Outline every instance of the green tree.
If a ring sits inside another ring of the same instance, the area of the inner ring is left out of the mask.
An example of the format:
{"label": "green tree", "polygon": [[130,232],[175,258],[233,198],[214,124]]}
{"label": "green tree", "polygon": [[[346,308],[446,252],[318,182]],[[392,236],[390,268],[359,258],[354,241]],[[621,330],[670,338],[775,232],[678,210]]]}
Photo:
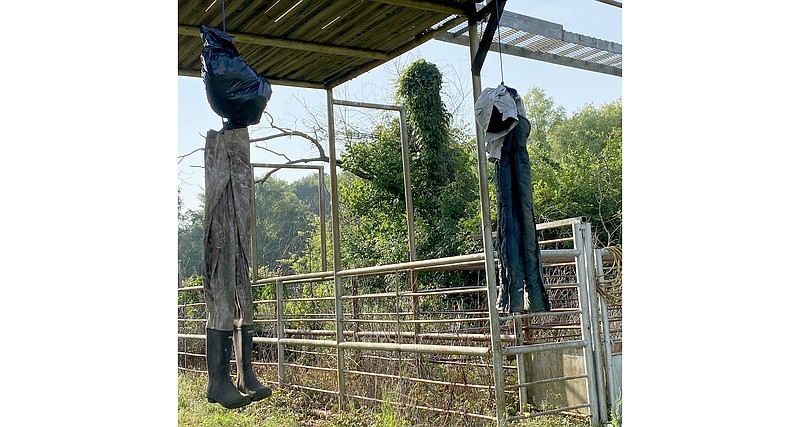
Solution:
{"label": "green tree", "polygon": [[262,182],[258,178],[255,191],[256,219],[255,234],[257,241],[258,265],[265,266],[271,270],[279,267],[286,273],[290,272],[289,267],[293,258],[300,254],[306,245],[306,240],[311,234],[315,216],[309,205],[300,200],[287,182],[272,176]]}
{"label": "green tree", "polygon": [[[398,100],[407,107],[408,115],[410,163],[415,232],[418,259],[456,255],[475,248],[475,242],[468,238],[479,229],[467,228],[465,224],[475,225],[474,217],[478,214],[477,182],[470,153],[470,145],[453,137],[457,132],[450,127],[451,116],[446,110],[441,98],[442,76],[436,65],[418,59],[407,68],[398,80]],[[342,212],[349,215],[347,220],[348,232],[359,237],[349,241],[343,234],[343,242],[347,241],[355,263],[364,265],[405,261],[408,257],[399,120],[395,119],[379,125],[365,138],[349,140],[343,155],[343,163],[349,169],[369,179],[350,177],[342,188]]]}
{"label": "green tree", "polygon": [[[303,250],[314,226],[317,222],[318,206],[313,210],[309,207],[314,201],[302,201],[293,191],[293,186],[282,180],[273,177],[269,178],[255,184],[256,218],[255,236],[257,237],[257,259],[260,270],[274,270],[280,266],[285,274],[291,270],[287,267]],[[178,255],[181,277],[185,278],[203,273],[204,206],[197,210],[182,210],[183,203],[179,196]]]}
{"label": "green tree", "polygon": [[[319,213],[319,175],[315,173],[303,177],[289,184],[291,190],[308,208],[310,212]],[[330,205],[331,203],[330,194],[327,190],[330,184],[327,174],[324,175],[324,200],[326,217],[330,218]]]}
{"label": "green tree", "polygon": [[463,227],[478,212],[477,179],[470,153],[473,146],[464,140],[460,141],[453,136],[462,135],[451,127],[451,115],[446,109],[441,97],[442,85],[442,75],[436,65],[421,59],[411,64],[400,77],[398,84],[398,96],[407,107],[410,131],[416,155],[412,156],[412,179],[415,211],[420,224],[419,251],[424,258],[432,258],[456,255],[463,252],[469,244],[471,235],[477,231]]}
{"label": "green tree", "polygon": [[523,100],[526,110],[526,115],[531,124],[531,130],[528,143],[541,143],[544,147],[549,149],[548,136],[555,126],[560,125],[566,118],[566,113],[563,106],[557,106],[553,98],[547,96],[543,90],[539,88],[533,87],[528,93],[523,96]]}
{"label": "green tree", "polygon": [[[480,249],[480,241],[470,238],[480,230],[478,187],[475,171],[474,146],[459,129],[451,128],[451,118],[441,99],[442,77],[435,65],[419,60],[408,67],[398,81],[398,101],[407,107],[412,195],[414,208],[414,223],[418,259],[427,259],[476,252]],[[344,170],[339,179],[340,196],[341,255],[345,268],[408,261],[408,249],[399,119],[387,119],[368,131],[358,131],[346,139],[342,160]],[[426,273],[424,280],[438,287],[464,283],[466,273]],[[296,270],[318,270],[319,254],[317,246],[309,246],[295,264]],[[366,287],[385,288],[394,279],[386,277],[365,279]],[[317,231],[310,241],[314,245],[318,245]]]}
{"label": "green tree", "polygon": [[524,98],[533,129],[528,145],[532,166],[534,200],[538,223],[578,216],[586,216],[592,221],[599,242],[605,245],[621,244],[622,204],[621,180],[622,176],[622,107],[621,99],[598,107],[587,105],[570,117],[565,119],[562,107],[557,107],[554,102],[539,89],[534,88]]}
{"label": "green tree", "polygon": [[200,275],[202,271],[203,237],[203,211],[202,207],[198,210],[186,209],[179,190],[178,195],[178,249],[179,271],[180,277],[184,279],[188,278],[194,275]]}

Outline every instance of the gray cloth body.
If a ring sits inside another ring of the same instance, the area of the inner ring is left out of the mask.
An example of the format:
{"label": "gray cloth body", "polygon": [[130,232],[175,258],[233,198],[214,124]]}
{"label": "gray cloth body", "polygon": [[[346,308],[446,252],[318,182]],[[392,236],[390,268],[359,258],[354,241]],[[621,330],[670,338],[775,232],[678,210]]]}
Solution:
{"label": "gray cloth body", "polygon": [[[489,160],[494,161],[501,158],[503,142],[506,135],[518,125],[518,116],[526,117],[523,100],[514,90],[512,94],[505,85],[501,84],[497,87],[484,89],[476,101],[475,106],[475,115],[478,128],[482,134]],[[501,129],[490,131],[490,124],[494,107],[498,111],[502,120],[510,120],[510,125]]]}
{"label": "gray cloth body", "polygon": [[531,129],[530,122],[524,117],[520,115],[516,126],[504,137],[500,158],[495,164],[495,171],[498,206],[498,219],[496,247],[499,255],[499,269],[500,283],[497,304],[498,311],[506,312],[538,312],[549,311],[550,307],[543,282],[542,265],[535,227],[532,192],[531,169],[526,143]]}
{"label": "gray cloth body", "polygon": [[211,129],[207,134],[205,150],[205,197],[204,263],[203,286],[207,312],[207,328],[230,332],[236,326],[253,325],[253,313],[251,287],[248,268],[251,233],[253,174],[250,162],[250,147],[247,127],[218,132]]}

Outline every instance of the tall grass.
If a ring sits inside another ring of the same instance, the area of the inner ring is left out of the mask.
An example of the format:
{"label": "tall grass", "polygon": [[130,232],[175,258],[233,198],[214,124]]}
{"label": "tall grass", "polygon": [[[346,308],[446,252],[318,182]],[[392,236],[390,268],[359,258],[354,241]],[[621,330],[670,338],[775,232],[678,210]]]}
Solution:
{"label": "tall grass", "polygon": [[[206,401],[205,394],[207,382],[205,374],[181,372],[178,379],[178,427],[215,427],[219,426],[250,427],[399,427],[455,425],[444,423],[433,413],[404,408],[394,403],[403,399],[394,392],[385,392],[382,396],[383,402],[379,405],[367,405],[361,406],[351,403],[345,411],[336,411],[324,403],[302,392],[283,389],[274,389],[271,397],[239,409],[229,410],[217,404],[210,404]],[[549,415],[521,421],[514,425],[520,427],[590,427],[589,419],[559,415]],[[493,422],[470,419],[461,419],[455,424],[471,427],[487,427],[494,426]]]}

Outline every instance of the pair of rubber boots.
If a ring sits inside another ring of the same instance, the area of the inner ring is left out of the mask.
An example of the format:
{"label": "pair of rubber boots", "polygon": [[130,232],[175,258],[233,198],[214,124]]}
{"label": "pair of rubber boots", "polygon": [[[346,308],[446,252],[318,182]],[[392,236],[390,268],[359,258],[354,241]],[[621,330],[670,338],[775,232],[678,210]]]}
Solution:
{"label": "pair of rubber boots", "polygon": [[[212,329],[206,329],[206,347],[208,378],[207,399],[209,403],[218,403],[229,410],[247,405],[253,401],[261,400],[271,395],[271,389],[261,384],[253,373],[251,360],[252,352],[253,326],[243,326],[235,335],[233,331],[223,331]],[[232,337],[238,350],[241,349],[241,354],[236,354],[237,370],[237,379],[235,387],[231,381],[229,368],[230,366]]]}

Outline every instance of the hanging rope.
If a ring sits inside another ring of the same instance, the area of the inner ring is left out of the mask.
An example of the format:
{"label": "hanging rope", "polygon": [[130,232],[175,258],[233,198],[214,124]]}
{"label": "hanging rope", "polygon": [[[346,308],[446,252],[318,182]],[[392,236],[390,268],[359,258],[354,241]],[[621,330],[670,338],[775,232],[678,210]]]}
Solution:
{"label": "hanging rope", "polygon": [[[613,255],[612,265],[608,270],[596,272],[596,286],[597,292],[603,296],[610,305],[622,305],[622,250],[618,247],[613,246],[605,248]],[[608,277],[613,276],[609,279],[600,279],[600,276]]]}
{"label": "hanging rope", "polygon": [[226,1],[222,0],[222,16],[223,32],[226,32],[226,23],[225,6],[225,2]]}
{"label": "hanging rope", "polygon": [[[226,21],[225,6],[225,2],[226,1],[222,0],[222,25],[223,33],[226,33]],[[224,130],[226,128],[226,124],[225,119],[221,117],[222,125]]]}
{"label": "hanging rope", "polygon": [[505,85],[504,84],[504,80],[503,63],[502,59],[501,36],[500,16],[499,7],[499,0],[494,0],[496,10],[497,22],[498,46],[499,60],[500,64],[501,78],[501,84]]}

